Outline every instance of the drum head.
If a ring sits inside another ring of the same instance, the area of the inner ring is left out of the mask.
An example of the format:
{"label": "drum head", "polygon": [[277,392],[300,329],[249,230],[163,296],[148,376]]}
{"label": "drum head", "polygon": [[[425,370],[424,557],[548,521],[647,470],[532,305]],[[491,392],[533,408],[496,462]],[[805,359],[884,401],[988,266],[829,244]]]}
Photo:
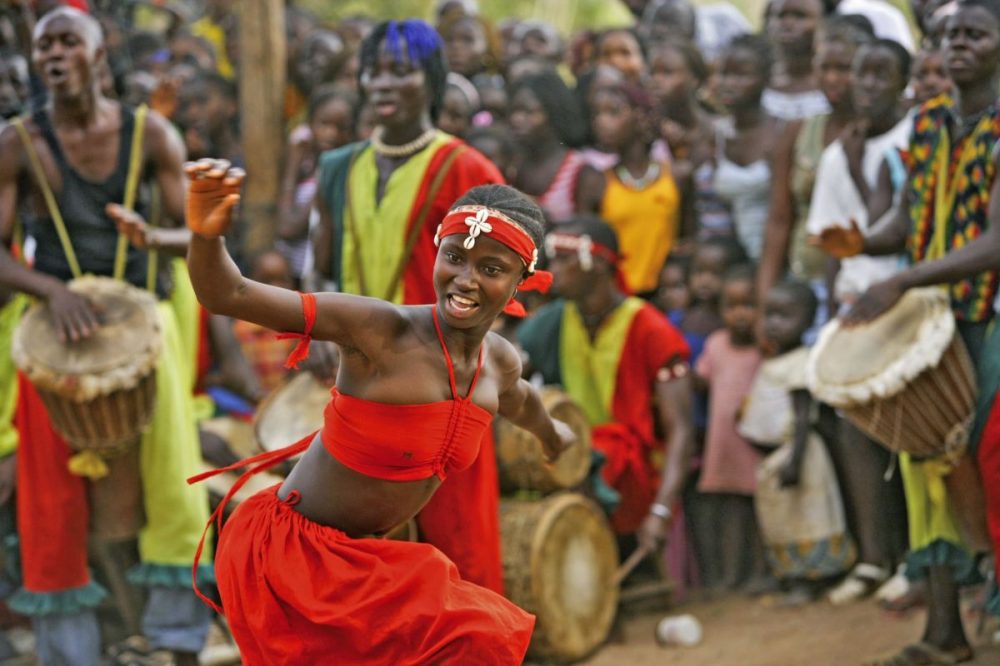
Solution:
{"label": "drum head", "polygon": [[[88,276],[68,283],[70,289],[89,298],[99,309],[100,328],[87,339],[65,344],[59,341],[48,306],[41,302],[29,308],[17,329],[13,346],[15,363],[37,384],[71,399],[87,399],[116,390],[131,388],[156,365],[161,343],[159,314],[155,296],[125,283],[108,278]],[[96,391],[87,397],[73,393],[90,393]],[[88,377],[102,379],[83,382]]]}
{"label": "drum head", "polygon": [[270,451],[284,447],[322,428],[324,408],[330,399],[330,389],[317,380],[311,373],[304,372],[297,375],[274,391],[259,407],[256,415],[254,429],[257,440],[263,450]]}
{"label": "drum head", "polygon": [[937,365],[954,334],[955,326],[947,295],[940,288],[912,289],[889,311],[868,324],[851,328],[842,328],[838,319],[825,326],[810,357],[808,371],[810,388],[818,398],[838,407],[869,402],[873,399],[892,396],[904,388],[907,382],[929,368]]}
{"label": "drum head", "polygon": [[512,601],[538,617],[528,655],[541,660],[576,661],[593,651],[607,638],[617,609],[618,588],[614,581],[618,565],[616,540],[603,514],[597,506],[580,494],[563,493],[535,502],[508,500],[501,502],[501,527],[504,579],[507,594]]}

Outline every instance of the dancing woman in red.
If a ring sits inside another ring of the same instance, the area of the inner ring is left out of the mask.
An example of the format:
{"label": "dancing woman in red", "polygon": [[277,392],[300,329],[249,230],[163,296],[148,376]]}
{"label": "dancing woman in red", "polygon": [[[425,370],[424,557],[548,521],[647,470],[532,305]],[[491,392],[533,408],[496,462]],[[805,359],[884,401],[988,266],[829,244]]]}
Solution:
{"label": "dancing woman in red", "polygon": [[[483,432],[497,413],[537,435],[551,460],[574,438],[566,425],[549,419],[535,391],[520,378],[521,362],[511,345],[488,330],[501,311],[513,308],[512,294],[543,281],[547,274],[534,272],[543,219],[541,211],[513,188],[495,185],[473,188],[455,206],[438,229],[439,250],[433,274],[438,303],[432,306],[398,306],[379,300],[336,293],[304,295],[243,279],[222,242],[241,177],[218,162],[190,166],[189,219],[194,235],[187,260],[199,300],[211,311],[337,343],[343,359],[323,429],[279,454],[280,459],[304,450],[304,455],[283,484],[255,495],[237,507],[221,536],[215,563],[222,605],[246,664],[521,664],[535,619],[494,592],[461,580],[454,565],[432,546],[374,538],[415,515],[450,471],[472,464]],[[275,454],[263,454],[251,471],[275,463]]]}

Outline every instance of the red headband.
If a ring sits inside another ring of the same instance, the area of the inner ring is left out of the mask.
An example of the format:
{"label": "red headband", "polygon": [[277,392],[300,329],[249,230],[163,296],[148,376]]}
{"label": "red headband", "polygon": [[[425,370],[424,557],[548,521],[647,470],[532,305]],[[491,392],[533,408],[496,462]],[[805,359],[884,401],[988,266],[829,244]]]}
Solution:
{"label": "red headband", "polygon": [[[490,208],[478,205],[464,205],[452,209],[438,227],[434,237],[435,245],[439,245],[441,239],[455,234],[468,234],[462,245],[467,249],[473,249],[477,238],[484,235],[503,244],[512,250],[521,258],[529,275],[519,286],[520,290],[547,292],[552,282],[552,275],[548,271],[535,271],[538,255],[538,250],[533,239],[519,224],[501,212]],[[526,313],[522,305],[512,298],[504,308],[504,312],[513,316],[524,317]]]}
{"label": "red headband", "polygon": [[629,295],[633,292],[628,286],[620,266],[622,256],[610,247],[594,241],[592,237],[586,234],[579,235],[567,233],[553,232],[546,236],[545,245],[547,255],[551,257],[559,250],[573,252],[577,254],[581,268],[589,272],[593,266],[592,258],[596,256],[608,261],[615,270],[615,277],[616,285],[622,293]]}

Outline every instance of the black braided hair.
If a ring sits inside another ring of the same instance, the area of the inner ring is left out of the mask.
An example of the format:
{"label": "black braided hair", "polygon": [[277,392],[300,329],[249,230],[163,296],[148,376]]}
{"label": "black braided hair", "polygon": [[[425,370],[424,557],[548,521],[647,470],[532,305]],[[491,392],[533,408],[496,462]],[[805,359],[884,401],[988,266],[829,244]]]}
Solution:
{"label": "black braided hair", "polygon": [[536,248],[542,248],[544,237],[544,214],[537,204],[515,188],[505,185],[492,184],[473,187],[469,190],[454,204],[453,208],[468,205],[484,206],[501,212],[518,224],[534,241]]}

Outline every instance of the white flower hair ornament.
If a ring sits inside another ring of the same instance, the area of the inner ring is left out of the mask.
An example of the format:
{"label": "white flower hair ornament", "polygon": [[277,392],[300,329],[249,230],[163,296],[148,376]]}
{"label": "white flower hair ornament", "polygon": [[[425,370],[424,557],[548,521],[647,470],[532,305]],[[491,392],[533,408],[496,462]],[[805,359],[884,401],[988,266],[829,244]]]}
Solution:
{"label": "white flower hair ornament", "polygon": [[465,218],[464,222],[469,228],[469,235],[463,242],[463,246],[467,249],[472,249],[475,245],[476,240],[482,232],[488,234],[493,231],[493,227],[489,221],[489,210],[482,208],[476,212],[475,216],[469,216]]}

